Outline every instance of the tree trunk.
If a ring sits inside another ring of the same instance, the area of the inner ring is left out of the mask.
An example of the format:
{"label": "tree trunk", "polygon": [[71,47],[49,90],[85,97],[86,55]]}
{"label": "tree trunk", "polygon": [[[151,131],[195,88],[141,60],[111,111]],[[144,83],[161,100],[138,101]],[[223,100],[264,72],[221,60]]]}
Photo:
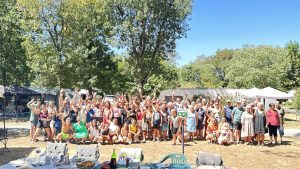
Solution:
{"label": "tree trunk", "polygon": [[141,100],[143,97],[144,91],[143,86],[144,88],[144,83],[141,81],[140,80],[137,84],[137,87],[138,95],[140,98]]}
{"label": "tree trunk", "polygon": [[5,86],[6,86],[6,70],[4,67],[2,70],[2,85]]}

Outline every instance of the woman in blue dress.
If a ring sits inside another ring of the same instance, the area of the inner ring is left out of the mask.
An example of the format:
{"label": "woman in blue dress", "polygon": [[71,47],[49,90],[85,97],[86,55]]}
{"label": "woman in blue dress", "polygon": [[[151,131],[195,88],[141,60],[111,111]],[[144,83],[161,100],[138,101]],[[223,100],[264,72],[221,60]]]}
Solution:
{"label": "woman in blue dress", "polygon": [[187,129],[190,140],[191,142],[194,138],[194,135],[196,131],[196,127],[197,121],[195,112],[194,107],[191,107],[188,113],[187,118]]}

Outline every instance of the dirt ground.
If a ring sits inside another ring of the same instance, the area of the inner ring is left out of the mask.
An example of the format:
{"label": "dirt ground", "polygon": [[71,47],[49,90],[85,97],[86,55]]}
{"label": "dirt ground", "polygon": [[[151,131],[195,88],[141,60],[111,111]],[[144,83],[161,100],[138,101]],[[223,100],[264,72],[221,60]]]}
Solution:
{"label": "dirt ground", "polygon": [[[189,164],[195,165],[197,154],[200,152],[208,152],[221,154],[225,166],[242,169],[243,168],[247,169],[251,168],[260,169],[275,169],[300,168],[299,158],[300,160],[300,137],[284,137],[284,144],[270,147],[269,146],[259,147],[255,146],[239,145],[222,146],[213,144],[209,144],[205,141],[188,142],[185,148],[185,155],[187,156]],[[171,153],[182,153],[182,149],[181,145],[172,146],[170,142],[154,142],[150,141],[146,143],[127,145],[100,145],[100,157],[99,161],[101,162],[109,160],[113,149],[118,150],[125,147],[129,147],[142,148],[145,156],[144,162],[157,162],[165,155]],[[33,151],[36,147],[45,148],[45,142],[40,141],[34,144],[29,143],[29,138],[26,133],[22,132],[21,134],[10,138],[8,142],[8,147],[11,152],[5,152],[0,155],[0,165],[4,164],[16,159],[34,155]],[[286,121],[287,128],[295,128],[300,130],[300,122],[291,119]],[[77,145],[69,144],[68,146],[71,157],[75,154],[76,148]],[[1,153],[3,145],[0,142],[0,153]],[[266,142],[268,142],[268,138],[267,136]]]}

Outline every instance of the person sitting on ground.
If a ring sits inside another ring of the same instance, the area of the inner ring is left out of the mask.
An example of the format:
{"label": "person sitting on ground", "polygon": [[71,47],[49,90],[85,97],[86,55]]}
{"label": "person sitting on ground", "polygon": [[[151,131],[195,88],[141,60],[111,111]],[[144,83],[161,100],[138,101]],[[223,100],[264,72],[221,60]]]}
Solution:
{"label": "person sitting on ground", "polygon": [[[187,129],[186,121],[185,119],[183,124],[184,126],[184,134],[183,132],[184,138],[184,142],[185,142],[189,139],[189,135]],[[178,132],[177,141],[181,143],[182,141],[182,127],[180,127]]]}
{"label": "person sitting on ground", "polygon": [[230,141],[230,127],[228,122],[227,124],[225,117],[223,117],[221,121],[221,124],[219,126],[219,131],[218,144],[223,145],[228,145]]}
{"label": "person sitting on ground", "polygon": [[114,118],[112,122],[110,120],[109,123],[110,123],[109,126],[109,138],[110,136],[109,140],[109,144],[111,144],[117,141],[118,140],[118,136],[120,131],[118,124],[118,119]]}
{"label": "person sitting on ground", "polygon": [[128,142],[129,141],[128,138],[129,131],[128,130],[128,124],[126,123],[124,123],[123,128],[122,126],[121,131],[119,137],[119,142],[124,143],[124,144]]}
{"label": "person sitting on ground", "polygon": [[[58,139],[61,143],[62,141],[63,140],[69,142],[69,140],[73,139],[73,130],[71,122],[71,118],[67,118],[66,121],[62,120],[61,120],[62,124],[62,128],[60,133],[57,136]],[[59,114],[60,119],[64,119],[63,118],[63,114]]]}
{"label": "person sitting on ground", "polygon": [[99,140],[101,144],[103,144],[107,141],[109,140],[109,124],[101,123],[100,133],[100,137]]}
{"label": "person sitting on ground", "polygon": [[210,118],[209,123],[207,127],[206,135],[207,133],[206,140],[207,140],[211,143],[212,143],[216,142],[217,136],[217,132],[218,128],[217,124],[217,120],[213,118]]}
{"label": "person sitting on ground", "polygon": [[92,121],[90,126],[89,127],[89,140],[94,143],[98,143],[96,142],[99,141],[100,136],[98,126],[97,128],[97,123],[96,119],[92,119],[94,120]]}
{"label": "person sitting on ground", "polygon": [[139,139],[140,131],[136,123],[136,121],[137,120],[133,119],[132,118],[131,123],[129,126],[129,134],[128,132],[129,145],[131,142],[135,142],[135,141],[139,142]]}
{"label": "person sitting on ground", "polygon": [[80,141],[80,140],[84,143],[88,136],[88,131],[86,127],[86,123],[85,119],[87,118],[82,119],[78,115],[77,120],[77,122],[73,125],[74,133],[74,137],[77,143],[81,142]]}

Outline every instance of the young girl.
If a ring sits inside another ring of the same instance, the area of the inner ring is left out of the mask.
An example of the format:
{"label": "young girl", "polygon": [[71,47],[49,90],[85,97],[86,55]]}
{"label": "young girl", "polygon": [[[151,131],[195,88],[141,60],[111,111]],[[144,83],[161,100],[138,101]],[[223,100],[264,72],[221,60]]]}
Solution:
{"label": "young girl", "polygon": [[144,106],[142,113],[142,121],[141,128],[143,140],[141,141],[146,142],[147,130],[148,126],[146,117],[147,111],[147,110]]}
{"label": "young girl", "polygon": [[138,128],[141,132],[142,128],[141,130],[143,121],[143,116],[142,112],[138,107],[136,110],[137,114],[136,112],[137,124]]}
{"label": "young girl", "polygon": [[113,110],[112,118],[110,119],[117,119],[118,125],[120,129],[122,125],[121,114],[119,102],[117,102]]}
{"label": "young girl", "polygon": [[148,140],[150,140],[152,136],[152,130],[153,132],[152,127],[152,118],[153,114],[152,110],[152,106],[149,106],[148,104],[146,116],[147,126],[147,136]]}
{"label": "young girl", "polygon": [[162,114],[162,125],[161,129],[164,140],[167,141],[167,137],[168,125],[168,118],[169,118],[166,107],[166,104],[163,104],[162,107],[161,116]]}
{"label": "young girl", "polygon": [[124,143],[124,144],[128,142],[129,141],[128,138],[129,131],[128,130],[128,124],[126,123],[124,123],[123,128],[122,126],[121,131],[119,137],[119,142]]}
{"label": "young girl", "polygon": [[110,120],[109,124],[110,122],[109,127],[109,135],[110,139],[109,140],[109,144],[111,144],[117,141],[118,139],[119,132],[120,130],[118,124],[118,119],[114,118],[112,122]]}
{"label": "young girl", "polygon": [[95,118],[91,123],[91,125],[89,127],[89,140],[92,142],[97,143],[98,140],[99,142],[99,135],[100,137],[99,131],[97,125],[97,121]]}
{"label": "young girl", "polygon": [[[56,137],[57,135],[55,131],[54,124],[55,124],[55,120],[57,112],[56,111],[56,107],[54,107],[54,102],[51,101],[50,100],[49,105],[47,109],[48,112],[51,120],[50,124],[51,136],[50,136],[52,140],[54,137],[54,141],[56,141]],[[58,132],[59,134],[60,132],[60,131]]]}
{"label": "young girl", "polygon": [[207,127],[207,132],[206,130],[207,137],[206,135],[206,140],[209,140],[210,143],[216,142],[217,136],[218,125],[217,124],[217,120],[213,119],[215,118],[210,118],[209,123]]}
{"label": "young girl", "polygon": [[112,112],[110,103],[111,102],[107,101],[105,102],[105,106],[103,114],[103,123],[105,124],[109,124],[110,119],[111,121],[111,116]]}
{"label": "young girl", "polygon": [[35,142],[34,141],[33,138],[35,137],[33,137],[36,130],[37,125],[38,121],[38,115],[39,114],[35,113],[35,110],[38,108],[35,108],[40,106],[40,104],[35,105],[34,102],[34,98],[29,102],[28,101],[27,106],[30,110],[30,125],[31,123],[30,133],[31,143]]}
{"label": "young girl", "polygon": [[131,123],[129,126],[129,132],[128,136],[129,140],[129,144],[131,144],[131,142],[135,142],[135,141],[139,142],[139,139],[140,131],[136,123],[136,121],[137,120],[133,119],[132,118]]}
{"label": "young girl", "polygon": [[157,141],[160,141],[160,129],[162,125],[162,116],[160,112],[159,105],[155,105],[155,111],[152,116],[152,120],[153,132],[153,141],[156,141],[157,138]]}
{"label": "young girl", "polygon": [[109,124],[106,124],[102,123],[101,126],[100,132],[100,136],[99,140],[102,145],[103,143],[104,145],[105,141],[109,140]]}
{"label": "young girl", "polygon": [[50,120],[47,110],[47,107],[43,104],[42,104],[40,109],[35,110],[35,113],[39,115],[39,120],[37,126],[37,128],[33,137],[33,140],[34,142],[41,129],[44,129],[45,130],[47,134],[48,140],[50,140],[51,135],[50,126],[50,122],[51,118]]}
{"label": "young girl", "polygon": [[178,131],[180,126],[179,123],[180,125],[180,120],[175,109],[173,109],[171,110],[172,116],[170,118],[170,127],[172,132],[173,138],[173,145],[176,145],[176,140],[178,137]]}
{"label": "young girl", "polygon": [[[66,121],[62,120],[62,126],[61,134],[60,132],[57,136],[59,141],[62,142],[62,140],[64,140],[68,142],[69,140],[73,138],[72,132],[73,132],[71,121],[71,119],[69,118],[67,118]],[[64,119],[63,118],[63,114],[61,113],[60,112],[59,117],[62,119]]]}

